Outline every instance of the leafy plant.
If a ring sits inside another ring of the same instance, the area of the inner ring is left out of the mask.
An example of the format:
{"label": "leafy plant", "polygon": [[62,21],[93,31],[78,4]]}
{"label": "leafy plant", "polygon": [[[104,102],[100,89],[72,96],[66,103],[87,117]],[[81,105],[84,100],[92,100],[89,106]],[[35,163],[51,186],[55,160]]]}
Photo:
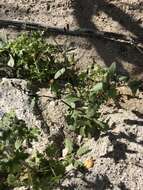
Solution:
{"label": "leafy plant", "polygon": [[24,121],[18,120],[14,113],[5,114],[0,122],[0,183],[0,190],[4,190],[9,187],[9,188],[25,186],[26,187],[35,190],[53,188],[59,181],[64,172],[64,167],[63,163],[59,159],[56,148],[53,144],[49,145],[43,153],[40,153],[37,151],[32,154],[28,153],[28,149],[32,147],[32,142],[36,140],[39,133],[36,128],[29,129],[26,125]]}
{"label": "leafy plant", "polygon": [[69,129],[85,137],[98,136],[100,133],[100,131],[104,131],[108,129],[108,124],[98,118],[100,118],[100,114],[99,110],[101,105],[106,102],[109,98],[115,99],[117,95],[117,91],[116,88],[118,84],[119,80],[119,78],[116,73],[116,65],[113,63],[109,68],[105,69],[103,69],[99,67],[90,69],[87,73],[82,73],[78,76],[81,77],[81,85],[74,89],[70,88],[70,93],[69,95],[65,97],[65,101],[69,106],[67,118],[68,125]]}
{"label": "leafy plant", "polygon": [[[59,160],[58,152],[59,150],[53,145],[55,144],[50,144],[42,154],[37,152],[36,152],[28,162],[28,171],[26,174],[25,182],[25,186],[31,186],[33,190],[40,190],[38,189],[44,190],[53,189],[58,183],[59,185],[60,180],[64,174],[65,170],[65,166],[63,162]],[[27,174],[30,174],[30,182],[29,179],[29,175]]]}
{"label": "leafy plant", "polygon": [[[56,92],[60,98],[64,96],[61,92],[61,87],[64,86],[64,93],[66,96],[62,100],[68,107],[68,112],[66,117],[68,128],[83,137],[98,137],[101,131],[106,131],[108,128],[108,121],[104,122],[101,118],[100,107],[110,99],[116,100],[118,96],[117,86],[124,81],[128,81],[126,77],[118,76],[116,72],[116,64],[114,63],[108,68],[102,68],[94,65],[85,72],[78,73],[72,69],[71,61],[67,57],[65,52],[57,46],[47,43],[41,34],[37,33],[32,33],[31,35],[25,34],[22,35],[15,40],[4,44],[0,44],[0,57],[2,65],[0,63],[0,72],[2,76],[8,73],[8,77],[22,78],[28,80],[33,84],[48,84],[51,90]],[[58,184],[65,171],[65,167],[71,164],[76,168],[80,168],[84,165],[79,161],[80,157],[90,151],[87,147],[78,145],[73,139],[65,138],[64,144],[66,151],[65,159],[61,159],[61,150],[54,143],[50,143],[45,150],[41,153],[37,150],[33,150],[33,141],[37,141],[39,133],[36,128],[28,128],[24,121],[18,119],[13,112],[4,115],[0,122],[0,189],[4,190],[8,188],[20,187],[23,186],[29,189],[36,190],[46,190],[51,189]],[[130,81],[129,86],[131,87],[133,94],[135,94],[140,83],[135,81]],[[31,108],[35,107],[35,101],[38,99],[36,95],[31,103]],[[30,154],[29,152],[29,148],[34,151]]]}
{"label": "leafy plant", "polygon": [[[20,36],[13,41],[7,43],[3,45],[0,49],[0,55],[1,59],[3,56],[3,67],[10,68],[11,68],[12,74],[13,72],[12,77],[26,79],[30,81],[35,82],[41,83],[45,82],[50,85],[56,85],[57,81],[61,78],[65,79],[66,77],[67,81],[70,77],[69,72],[68,72],[70,68],[70,62],[68,58],[64,56],[62,56],[62,48],[58,48],[58,47],[59,46],[50,44],[43,38],[42,34],[35,32],[30,35],[26,34],[24,34]],[[53,79],[54,83],[50,81]]]}
{"label": "leafy plant", "polygon": [[80,160],[79,162],[80,157],[84,155],[85,154],[86,154],[91,151],[89,148],[84,145],[82,145],[79,147],[80,146],[76,144],[73,140],[69,138],[65,138],[65,143],[66,155],[64,161],[64,162],[66,166],[71,165],[75,168],[84,168],[83,164]]}
{"label": "leafy plant", "polygon": [[29,146],[31,145],[31,141],[36,137],[34,134],[35,133],[32,129],[28,129],[25,124],[22,120],[18,120],[13,112],[3,116],[2,120],[0,122],[0,175],[2,179],[1,182],[1,188],[5,185],[9,184],[10,185],[15,184],[13,185],[17,185],[19,183],[18,181],[19,175],[25,168],[25,160],[28,158],[29,154],[25,152],[26,148],[27,147],[24,146]]}

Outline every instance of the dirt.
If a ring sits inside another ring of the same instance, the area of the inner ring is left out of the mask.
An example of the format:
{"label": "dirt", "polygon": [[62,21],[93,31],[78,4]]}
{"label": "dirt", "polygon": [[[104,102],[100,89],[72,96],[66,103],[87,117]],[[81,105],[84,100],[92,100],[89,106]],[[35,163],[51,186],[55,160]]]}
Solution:
{"label": "dirt", "polygon": [[[140,92],[137,98],[129,98],[125,96],[121,104],[121,108],[114,107],[109,105],[103,108],[103,117],[109,118],[110,129],[106,134],[102,134],[100,138],[96,141],[92,139],[85,142],[93,150],[83,158],[82,160],[89,158],[94,157],[94,167],[90,169],[85,175],[78,171],[72,171],[67,174],[63,180],[62,185],[59,189],[100,190],[143,190],[143,179],[142,175],[143,171],[143,142],[142,138],[143,134],[143,96]],[[143,0],[95,0],[23,0],[0,0],[0,19],[20,20],[25,21],[36,22],[50,26],[54,26],[64,28],[68,23],[71,29],[76,28],[87,28],[98,29],[104,31],[113,32],[126,35],[138,39],[138,41],[143,42]],[[123,73],[127,74],[143,80],[143,71],[142,67],[143,53],[139,51],[133,46],[126,46],[119,43],[113,42],[107,40],[86,38],[66,37],[57,36],[56,39],[58,43],[63,44],[67,47],[72,47],[75,49],[70,53],[74,53],[78,63],[78,67],[85,69],[93,62],[103,65],[109,66],[111,63],[116,62],[119,71]],[[64,116],[65,110],[61,102],[50,101],[46,99],[41,99],[42,110],[41,111],[48,124],[50,123],[51,129],[51,133],[58,135],[60,130],[64,125]],[[19,32],[6,28],[0,30],[11,37],[16,36]],[[41,89],[40,93],[44,95],[48,93],[46,89]],[[17,111],[23,108],[16,107]],[[9,103],[9,109],[11,107]]]}
{"label": "dirt", "polygon": [[[127,36],[134,37],[143,43],[143,36],[142,38],[143,28],[143,4],[142,0],[124,0],[86,0],[88,1],[82,0],[17,0],[19,1],[11,0],[1,0],[0,5],[0,19],[12,19],[26,21],[36,22],[50,26],[54,26],[64,28],[69,23],[70,29],[77,28],[87,28],[98,29],[103,31],[114,32],[120,34],[126,34]],[[108,66],[112,63],[117,61],[118,69],[124,73],[129,73],[141,79],[143,78],[142,65],[143,54],[134,47],[132,46],[126,46],[119,43],[113,42],[106,40],[86,38],[88,39],[81,38],[63,37],[58,36],[56,40],[60,43],[64,43],[67,47],[71,47],[75,48],[74,53],[75,53],[75,57],[79,63],[80,68],[85,68],[94,61],[99,64]]]}

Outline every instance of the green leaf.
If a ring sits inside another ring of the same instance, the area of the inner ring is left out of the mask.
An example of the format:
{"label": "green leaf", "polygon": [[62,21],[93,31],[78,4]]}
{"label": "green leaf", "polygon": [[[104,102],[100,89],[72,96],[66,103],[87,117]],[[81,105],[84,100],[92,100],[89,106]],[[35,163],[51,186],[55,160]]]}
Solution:
{"label": "green leaf", "polygon": [[66,70],[67,69],[63,68],[58,71],[56,73],[54,77],[55,80],[62,76],[65,72]]}
{"label": "green leaf", "polygon": [[116,71],[116,63],[112,63],[110,67],[108,68],[108,72],[111,78],[115,73]]}
{"label": "green leaf", "polygon": [[65,103],[69,103],[68,104],[76,102],[80,100],[81,99],[73,95],[69,95],[67,96],[66,96],[64,100],[67,102]]}
{"label": "green leaf", "polygon": [[84,146],[83,146],[79,148],[77,152],[77,156],[84,156],[82,155],[86,154],[91,151],[88,147]]}
{"label": "green leaf", "polygon": [[108,97],[113,98],[115,98],[117,94],[117,92],[116,88],[113,88],[109,89],[107,93],[108,93]]}
{"label": "green leaf", "polygon": [[68,153],[72,153],[73,149],[73,143],[71,139],[67,138],[65,140],[65,148],[69,149],[68,150]]}
{"label": "green leaf", "polygon": [[80,128],[80,134],[81,136],[85,136],[86,134],[85,135],[86,131],[86,127],[84,126]]}
{"label": "green leaf", "polygon": [[38,128],[34,127],[32,128],[31,128],[30,132],[33,137],[38,137],[36,136],[40,135],[40,130]]}
{"label": "green leaf", "polygon": [[95,105],[91,104],[93,105],[89,105],[87,111],[87,117],[92,117],[96,115],[98,110],[98,107],[95,103]]}
{"label": "green leaf", "polygon": [[18,139],[18,140],[15,141],[15,147],[17,151],[21,146],[22,144],[22,141]]}
{"label": "green leaf", "polygon": [[81,161],[77,160],[75,160],[73,166],[75,167],[73,168],[78,168],[84,165],[83,164]]}
{"label": "green leaf", "polygon": [[69,130],[74,131],[76,130],[76,126],[74,125],[68,125]]}
{"label": "green leaf", "polygon": [[93,120],[97,126],[97,128],[101,131],[106,131],[108,128],[109,127],[108,124],[103,122],[104,121],[98,121],[100,120],[93,119]]}
{"label": "green leaf", "polygon": [[103,82],[100,82],[96,84],[91,90],[91,94],[98,93],[102,91],[103,89]]}
{"label": "green leaf", "polygon": [[117,79],[121,82],[127,82],[128,81],[128,77],[126,76],[121,76]]}
{"label": "green leaf", "polygon": [[16,178],[13,174],[9,174],[7,178],[7,183],[12,186],[14,186],[16,182]]}
{"label": "green leaf", "polygon": [[53,92],[57,95],[58,95],[59,88],[59,84],[55,81],[50,85],[50,90]]}
{"label": "green leaf", "polygon": [[76,105],[74,104],[79,101],[80,101],[80,98],[77,97],[72,95],[69,95],[65,97],[64,101],[73,108],[75,108]]}

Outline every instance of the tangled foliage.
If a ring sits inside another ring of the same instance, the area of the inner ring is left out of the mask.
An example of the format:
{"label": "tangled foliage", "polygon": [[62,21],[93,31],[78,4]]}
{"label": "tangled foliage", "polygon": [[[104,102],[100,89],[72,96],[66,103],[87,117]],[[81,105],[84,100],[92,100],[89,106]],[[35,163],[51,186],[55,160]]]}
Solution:
{"label": "tangled foliage", "polygon": [[67,58],[63,56],[63,52],[62,48],[59,48],[59,46],[49,44],[42,36],[42,34],[37,33],[33,33],[29,36],[28,34],[24,34],[18,37],[17,39],[2,45],[0,49],[0,56],[2,61],[3,59],[3,65],[2,63],[1,68],[5,66],[7,70],[11,69],[12,77],[26,79],[33,82],[44,83],[42,82],[50,83],[52,79],[56,80],[62,76],[64,75],[64,79],[68,79],[70,78],[70,74],[68,72],[70,66],[70,62]]}
{"label": "tangled foliage", "polygon": [[35,128],[28,128],[23,120],[18,119],[13,112],[11,113],[5,114],[0,122],[0,190],[4,190],[8,188],[10,189],[16,187],[21,187],[23,186],[35,190],[40,190],[38,189],[46,190],[52,188],[56,185],[63,174],[65,169],[64,164],[58,160],[59,153],[58,155],[59,150],[52,144],[47,147],[43,153],[39,153],[38,151],[34,151],[32,155],[28,152],[29,148],[32,148],[32,144],[37,138],[40,132]]}

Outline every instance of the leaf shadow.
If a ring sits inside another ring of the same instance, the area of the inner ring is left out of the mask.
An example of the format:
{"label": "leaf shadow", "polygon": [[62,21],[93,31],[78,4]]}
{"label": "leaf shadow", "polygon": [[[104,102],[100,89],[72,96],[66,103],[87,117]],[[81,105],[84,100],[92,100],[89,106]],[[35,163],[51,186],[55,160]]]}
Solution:
{"label": "leaf shadow", "polygon": [[[113,186],[109,179],[107,175],[101,174],[96,174],[96,176],[91,180],[87,179],[86,174],[91,175],[91,173],[90,172],[86,173],[83,173],[82,177],[78,177],[77,174],[78,174],[77,171],[75,171],[73,177],[72,175],[73,179],[73,184],[72,182],[68,185],[64,185],[62,186],[61,184],[60,189],[63,190],[75,190],[79,189],[94,190],[94,189],[99,190],[103,190],[108,188],[113,189]],[[74,179],[78,180],[78,178],[82,180],[81,185],[79,181],[78,183],[74,181]],[[68,174],[66,177],[69,181],[71,178],[70,174],[69,177]]]}
{"label": "leaf shadow", "polygon": [[125,160],[127,159],[127,155],[125,154],[136,154],[137,152],[137,151],[129,149],[128,148],[127,144],[119,141],[123,139],[129,142],[132,142],[137,144],[142,145],[142,141],[138,142],[136,138],[138,137],[136,135],[132,133],[126,134],[123,132],[118,133],[120,134],[116,134],[112,132],[108,132],[105,134],[101,136],[108,136],[108,137],[110,141],[113,146],[113,150],[108,152],[104,155],[100,156],[103,158],[112,158],[114,161],[116,165],[120,160]]}
{"label": "leaf shadow", "polygon": [[[137,21],[129,15],[121,10],[121,9],[110,3],[104,0],[72,0],[72,5],[74,18],[75,18],[80,28],[92,29],[96,31],[98,29],[96,25],[97,24],[92,21],[92,16],[97,16],[100,11],[104,12],[105,13],[115,21],[117,21],[123,27],[128,31],[132,33],[136,36],[136,40],[140,41],[142,44],[143,40],[142,33],[143,33],[143,29]],[[119,63],[121,64],[117,65],[119,71],[128,73],[127,69],[124,68],[123,62],[125,62],[125,61],[134,66],[141,67],[142,65],[141,59],[143,59],[143,54],[140,53],[136,48],[118,43],[119,42],[112,42],[104,39],[99,39],[87,38],[87,39],[94,47],[101,58],[107,66],[114,62],[121,62]],[[140,69],[137,69],[133,71],[136,73],[140,73]]]}
{"label": "leaf shadow", "polygon": [[[133,125],[143,126],[143,114],[138,111],[134,110],[132,112],[139,118],[137,119],[132,120],[130,119],[125,119],[124,122],[125,123],[132,126]],[[140,119],[141,119],[141,120],[140,121]]]}

